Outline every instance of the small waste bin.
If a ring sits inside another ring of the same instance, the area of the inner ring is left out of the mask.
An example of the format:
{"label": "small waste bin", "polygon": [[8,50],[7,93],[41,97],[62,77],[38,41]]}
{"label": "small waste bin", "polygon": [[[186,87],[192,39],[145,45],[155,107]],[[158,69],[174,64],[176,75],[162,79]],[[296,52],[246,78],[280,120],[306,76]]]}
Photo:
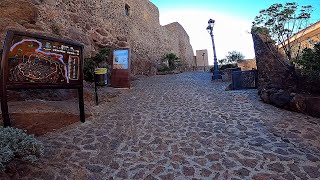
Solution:
{"label": "small waste bin", "polygon": [[97,86],[106,86],[108,84],[107,77],[107,68],[96,68],[95,71],[95,76],[94,74],[95,80],[95,95],[96,105],[100,104],[97,102],[99,102],[98,97]]}
{"label": "small waste bin", "polygon": [[95,71],[95,84],[98,86],[104,86],[108,84],[107,75],[107,68],[96,68]]}

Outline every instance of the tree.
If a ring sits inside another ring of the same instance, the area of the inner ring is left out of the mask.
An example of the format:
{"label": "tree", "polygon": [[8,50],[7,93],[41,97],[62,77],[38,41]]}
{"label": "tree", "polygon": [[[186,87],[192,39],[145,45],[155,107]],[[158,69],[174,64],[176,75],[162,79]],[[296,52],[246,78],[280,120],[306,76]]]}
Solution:
{"label": "tree", "polygon": [[243,60],[245,56],[240,52],[234,51],[228,52],[228,55],[226,56],[227,62],[233,64],[231,63],[235,63],[239,60]]}
{"label": "tree", "polygon": [[218,61],[220,65],[225,64],[229,61],[225,58],[221,59],[218,60]]}
{"label": "tree", "polygon": [[[312,6],[308,5],[309,6],[302,6],[300,7],[297,3],[293,2],[288,2],[290,3],[280,4],[277,3],[272,5],[268,8],[260,11],[258,16],[255,17],[253,24],[253,30],[260,30],[260,33],[270,34],[271,38],[278,46],[282,46],[284,50],[285,54],[289,61],[291,61],[299,56],[301,52],[301,42],[296,42],[292,43],[292,39],[289,38],[295,38],[296,41],[298,37],[293,37],[294,34],[306,28],[309,24],[308,20],[310,19],[312,10]],[[292,50],[295,49],[295,51]]]}

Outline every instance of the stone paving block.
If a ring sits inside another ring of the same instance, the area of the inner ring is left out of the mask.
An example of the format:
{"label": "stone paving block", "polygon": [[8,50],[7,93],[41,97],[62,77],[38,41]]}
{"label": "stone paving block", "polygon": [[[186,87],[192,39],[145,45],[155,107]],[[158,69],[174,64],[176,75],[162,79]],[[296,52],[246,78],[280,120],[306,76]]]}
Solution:
{"label": "stone paving block", "polygon": [[41,158],[37,165],[21,165],[16,168],[20,171],[9,174],[0,174],[0,178],[7,177],[18,179],[134,179],[161,179],[165,180],[178,179],[252,179],[256,180],[267,179],[320,179],[320,119],[276,108],[260,101],[256,90],[224,91],[228,82],[212,82],[209,73],[189,72],[180,74],[161,76],[145,77],[133,82],[133,88],[115,98],[110,102],[103,102],[91,111],[95,116],[92,121],[81,124],[77,124],[40,137],[46,148],[45,156]]}

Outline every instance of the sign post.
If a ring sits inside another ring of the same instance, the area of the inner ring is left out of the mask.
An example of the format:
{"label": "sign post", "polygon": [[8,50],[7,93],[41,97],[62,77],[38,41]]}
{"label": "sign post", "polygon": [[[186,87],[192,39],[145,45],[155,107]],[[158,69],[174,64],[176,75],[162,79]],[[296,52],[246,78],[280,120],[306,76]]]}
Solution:
{"label": "sign post", "polygon": [[130,58],[130,49],[128,48],[121,48],[123,49],[118,49],[113,51],[113,61],[111,77],[111,86],[117,88],[129,88],[131,87],[130,76],[130,63],[131,65]]}
{"label": "sign post", "polygon": [[1,97],[1,109],[5,127],[12,125],[9,117],[7,99],[7,90],[14,89],[78,89],[80,116],[81,123],[85,121],[83,91],[83,45],[69,41],[22,32],[12,31],[8,31],[5,42],[1,62],[1,85],[2,90]]}

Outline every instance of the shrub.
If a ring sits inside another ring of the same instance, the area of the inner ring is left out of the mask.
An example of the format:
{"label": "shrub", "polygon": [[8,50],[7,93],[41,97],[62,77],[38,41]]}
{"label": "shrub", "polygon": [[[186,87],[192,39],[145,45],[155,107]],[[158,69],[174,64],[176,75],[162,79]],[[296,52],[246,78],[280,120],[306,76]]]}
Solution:
{"label": "shrub", "polygon": [[297,68],[298,82],[298,90],[304,93],[316,94],[320,94],[320,43],[316,43],[313,49],[309,48],[304,49],[301,56],[297,60],[293,61],[296,63],[298,70]]}
{"label": "shrub", "polygon": [[315,44],[313,49],[309,48],[304,49],[302,52],[302,53],[301,57],[294,61],[300,67],[303,74],[310,76],[319,77],[320,75],[320,43],[316,43],[318,44]]}
{"label": "shrub", "polygon": [[0,171],[6,170],[5,169],[6,165],[10,163],[12,160],[16,159],[20,159],[25,161],[34,162],[41,156],[43,155],[44,148],[42,143],[34,138],[34,136],[25,134],[23,130],[14,128],[0,128]]}
{"label": "shrub", "polygon": [[96,64],[93,59],[89,58],[86,58],[84,61],[84,77],[85,81],[92,82],[94,82],[94,73],[96,65]]}
{"label": "shrub", "polygon": [[108,48],[102,48],[95,56],[91,58],[86,58],[84,62],[84,77],[85,81],[92,82],[94,82],[94,72],[96,67],[103,67],[109,69],[110,69],[110,67],[107,63],[107,59],[110,55],[110,49]]}
{"label": "shrub", "polygon": [[161,72],[171,71],[175,70],[175,68],[166,66],[165,66],[158,68],[158,71]]}
{"label": "shrub", "polygon": [[220,68],[220,70],[224,70],[230,68],[236,68],[237,66],[237,64],[224,64],[226,65],[222,65]]}
{"label": "shrub", "polygon": [[158,69],[159,72],[172,71],[176,69],[178,67],[182,66],[182,64],[179,57],[175,54],[173,53],[169,53],[167,54],[163,57],[162,61],[166,63],[167,65],[164,66],[159,68]]}
{"label": "shrub", "polygon": [[164,58],[164,60],[167,60],[168,62],[169,68],[171,69],[175,69],[179,63],[180,62],[179,59],[180,59],[176,54],[172,53],[168,53]]}

